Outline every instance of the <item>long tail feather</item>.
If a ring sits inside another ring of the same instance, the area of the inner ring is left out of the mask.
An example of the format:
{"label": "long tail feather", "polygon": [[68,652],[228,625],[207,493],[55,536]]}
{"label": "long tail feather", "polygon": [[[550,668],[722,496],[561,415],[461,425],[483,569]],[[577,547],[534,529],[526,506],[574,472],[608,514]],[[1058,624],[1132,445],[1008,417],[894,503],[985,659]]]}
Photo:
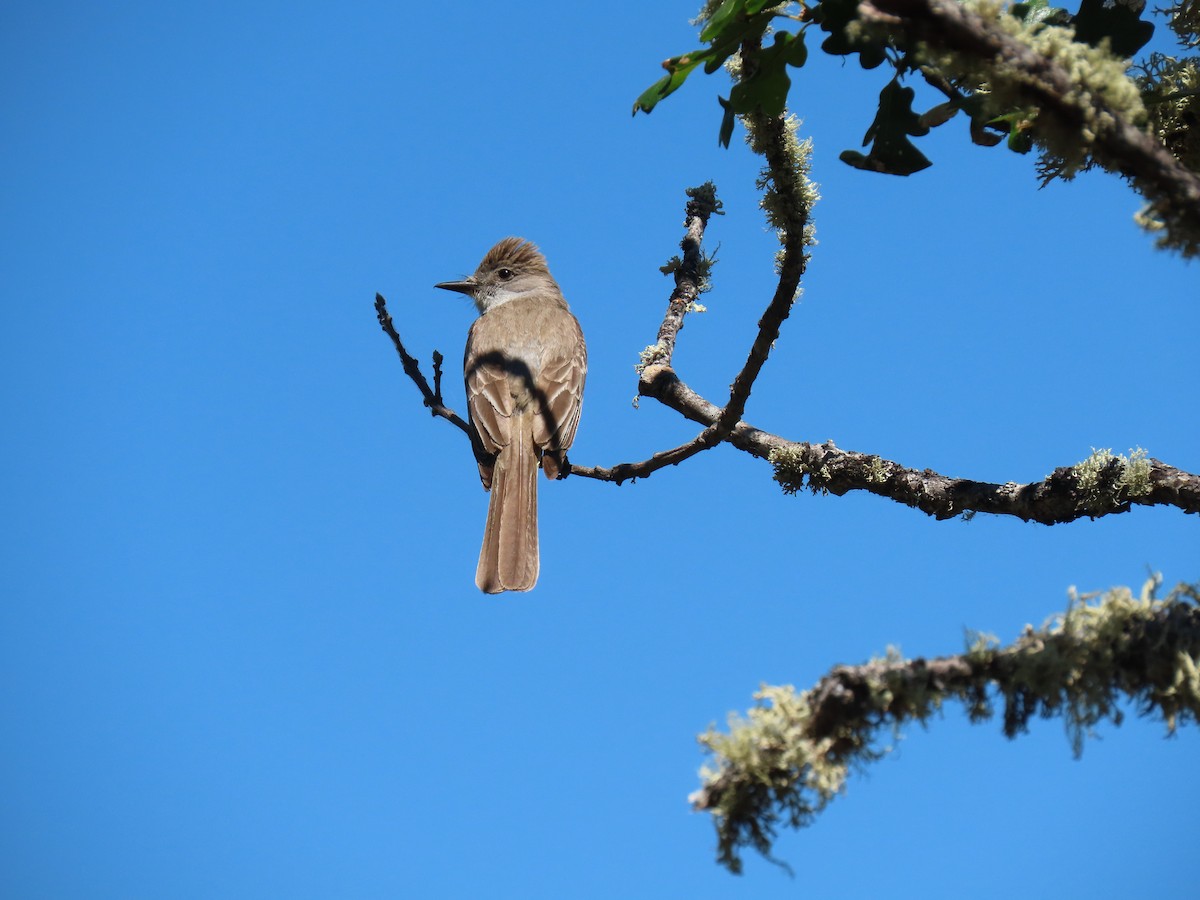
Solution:
{"label": "long tail feather", "polygon": [[495,465],[483,542],[476,575],[476,584],[483,592],[526,591],[535,586],[539,572],[539,557],[537,511],[537,462],[532,439],[532,422],[530,416],[521,416],[514,420],[510,443],[499,454]]}

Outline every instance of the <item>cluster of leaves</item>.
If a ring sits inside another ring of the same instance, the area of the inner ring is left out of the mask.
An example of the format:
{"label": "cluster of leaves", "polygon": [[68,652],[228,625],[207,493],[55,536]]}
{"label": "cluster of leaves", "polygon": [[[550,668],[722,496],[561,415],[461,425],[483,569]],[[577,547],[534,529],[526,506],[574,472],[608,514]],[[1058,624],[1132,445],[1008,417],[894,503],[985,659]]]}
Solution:
{"label": "cluster of leaves", "polygon": [[[649,113],[659,102],[679,88],[699,65],[709,74],[728,62],[737,77],[729,98],[719,98],[724,113],[719,134],[720,143],[728,147],[735,115],[756,112],[774,116],[782,112],[791,83],[788,67],[801,68],[807,60],[806,33],[814,25],[825,35],[820,48],[831,55],[856,56],[864,69],[874,69],[887,62],[893,74],[880,93],[876,114],[863,139],[868,152],[846,151],[839,158],[856,168],[904,176],[928,167],[931,163],[911,141],[963,111],[969,118],[972,141],[992,146],[1007,138],[1009,148],[1023,154],[1031,149],[1036,110],[1012,107],[997,110],[988,100],[987,80],[941,67],[920,45],[906,45],[891,31],[863,20],[858,0],[822,0],[818,3],[768,3],[763,0],[713,0],[700,16],[704,26],[699,37],[706,47],[663,61],[667,74],[638,97],[633,110]],[[1076,12],[1050,6],[1047,0],[1030,0],[1012,5],[1003,15],[1011,16],[1031,30],[1060,26],[1070,26],[1078,43],[1094,47],[1104,44],[1112,53],[1128,59],[1149,41],[1155,27],[1142,19],[1140,1],[1082,0]],[[915,72],[944,95],[946,100],[920,114],[912,107],[917,94],[902,81]]]}
{"label": "cluster of leaves", "polygon": [[790,86],[787,66],[802,67],[808,59],[803,33],[775,32],[773,45],[764,49],[761,43],[773,20],[781,16],[780,6],[763,0],[728,0],[709,12],[700,38],[708,47],[668,59],[661,65],[669,73],[641,94],[634,105],[634,111],[651,112],[658,102],[678,89],[696,67],[703,65],[706,74],[712,74],[746,46],[755,47],[753,70],[746,68],[732,90],[729,98],[719,98],[724,111],[719,137],[720,143],[727,147],[731,137],[735,115],[759,111],[772,117],[783,112]]}

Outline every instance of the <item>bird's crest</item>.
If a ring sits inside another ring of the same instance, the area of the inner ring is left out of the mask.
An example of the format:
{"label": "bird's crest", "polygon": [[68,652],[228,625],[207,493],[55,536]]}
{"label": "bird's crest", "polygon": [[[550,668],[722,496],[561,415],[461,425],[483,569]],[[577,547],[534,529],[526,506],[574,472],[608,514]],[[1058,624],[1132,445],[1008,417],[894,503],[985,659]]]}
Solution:
{"label": "bird's crest", "polygon": [[548,273],[548,267],[544,257],[533,243],[518,237],[506,237],[489,250],[478,267],[477,274],[481,275],[487,271],[494,271],[503,266],[525,273],[540,272]]}

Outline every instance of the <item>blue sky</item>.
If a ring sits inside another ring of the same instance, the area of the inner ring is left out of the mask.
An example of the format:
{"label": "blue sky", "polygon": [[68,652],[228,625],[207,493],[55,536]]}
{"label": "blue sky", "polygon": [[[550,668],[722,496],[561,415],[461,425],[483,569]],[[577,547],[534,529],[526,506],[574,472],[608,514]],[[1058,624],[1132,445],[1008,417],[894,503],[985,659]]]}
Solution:
{"label": "blue sky", "polygon": [[[741,144],[717,147],[719,78],[697,78],[648,117],[628,113],[664,58],[694,46],[690,3],[417,8],[385,4],[8,3],[0,11],[2,155],[0,259],[4,502],[0,674],[0,884],[6,897],[653,897],[1180,896],[1198,883],[1196,735],[1132,716],[1073,758],[1060,720],[1040,721],[1015,742],[951,709],[862,776],[806,831],[783,833],[776,847],[797,878],[752,857],[740,879],[714,865],[711,823],[685,804],[702,760],[694,735],[746,705],[760,682],[809,685],[834,664],[861,662],[895,644],[907,655],[957,653],[967,627],[1010,638],[1065,606],[1067,590],[1140,583],[1151,568],[1171,582],[1197,578],[1198,522],[1174,510],[1150,509],[1050,529],[996,516],[938,523],[878,497],[782,497],[763,464],[723,447],[623,488],[578,479],[542,486],[542,577],[534,593],[487,598],[472,585],[486,501],[462,435],[428,416],[373,317],[379,290],[414,354],[446,353],[448,402],[463,410],[455,367],[473,310],[432,283],[469,273],[492,242],[511,233],[537,240],[585,329],[591,364],[574,461],[595,466],[642,458],[691,437],[696,428],[649,401],[634,409],[636,353],[654,339],[671,284],[656,271],[680,240],[684,187],[714,179],[727,210],[708,230],[720,259],[706,314],[688,318],[675,361],[684,380],[718,401],[743,359],[772,286],[773,241],[756,206],[756,161]],[[935,167],[905,180],[867,175],[836,161],[869,126],[882,76],[814,54],[792,94],[815,148],[818,239],[803,294],[749,403],[748,420],[797,440],[826,441],[943,473],[1001,482],[1035,480],[1099,447],[1136,448],[1192,472],[1200,468],[1194,337],[1200,332],[1195,268],[1156,252],[1131,221],[1139,200],[1116,180],[1092,173],[1038,192],[1030,158],[975,147],[954,121],[921,144]]]}

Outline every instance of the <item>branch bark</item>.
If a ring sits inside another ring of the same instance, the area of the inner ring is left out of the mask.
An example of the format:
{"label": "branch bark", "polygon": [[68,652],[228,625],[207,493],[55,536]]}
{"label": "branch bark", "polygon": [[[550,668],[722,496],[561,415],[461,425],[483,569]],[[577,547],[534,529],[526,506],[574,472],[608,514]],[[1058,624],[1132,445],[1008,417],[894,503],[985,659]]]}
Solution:
{"label": "branch bark", "polygon": [[[920,510],[940,520],[968,513],[1007,515],[1048,525],[1130,511],[1133,505],[1176,507],[1186,513],[1200,514],[1200,477],[1155,459],[1145,460],[1149,468],[1146,492],[1133,496],[1121,496],[1120,462],[1115,459],[1092,487],[1082,481],[1076,465],[1059,467],[1042,481],[1023,484],[982,482],[907,467],[877,455],[840,449],[831,442],[821,444],[793,441],[740,421],[728,438],[730,444],[747,453],[776,464],[776,477],[790,494],[806,483],[810,489],[840,496],[855,490],[864,490]],[[705,425],[716,422],[722,410],[689,388],[672,369],[661,367],[643,372],[638,393],[653,398],[691,420]]]}
{"label": "branch bark", "polygon": [[441,353],[435,350],[433,356],[434,381],[435,387],[431,389],[421,370],[418,361],[408,353],[394,325],[383,296],[377,292],[375,302],[377,318],[382,329],[389,337],[401,359],[404,370],[422,394],[424,404],[435,418],[443,418],[466,434],[471,443],[475,458],[483,463],[490,462],[491,457],[483,446],[477,433],[473,426],[444,404],[441,392],[441,364],[443,360]]}

